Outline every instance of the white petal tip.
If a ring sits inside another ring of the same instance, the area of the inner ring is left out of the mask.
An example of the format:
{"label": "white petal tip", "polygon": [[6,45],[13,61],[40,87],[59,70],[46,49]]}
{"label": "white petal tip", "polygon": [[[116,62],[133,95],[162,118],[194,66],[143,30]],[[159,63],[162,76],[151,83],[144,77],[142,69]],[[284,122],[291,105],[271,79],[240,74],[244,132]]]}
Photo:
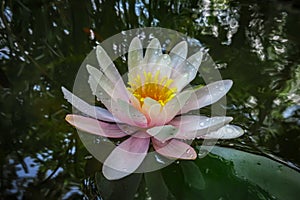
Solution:
{"label": "white petal tip", "polygon": [[200,136],[204,139],[232,139],[237,138],[243,135],[244,134],[244,130],[241,127],[233,125],[226,125],[224,126],[218,130],[214,132],[212,132],[206,135]]}
{"label": "white petal tip", "polygon": [[105,165],[103,165],[102,172],[104,176],[107,180],[118,180],[123,178],[131,174],[132,173],[117,171],[119,170],[115,170]]}
{"label": "white petal tip", "polygon": [[94,67],[88,64],[87,63],[86,68],[89,73],[91,73],[93,69],[96,69]]}
{"label": "white petal tip", "polygon": [[233,85],[233,81],[229,79],[225,80],[223,80],[224,85],[228,88],[230,89],[232,86]]}

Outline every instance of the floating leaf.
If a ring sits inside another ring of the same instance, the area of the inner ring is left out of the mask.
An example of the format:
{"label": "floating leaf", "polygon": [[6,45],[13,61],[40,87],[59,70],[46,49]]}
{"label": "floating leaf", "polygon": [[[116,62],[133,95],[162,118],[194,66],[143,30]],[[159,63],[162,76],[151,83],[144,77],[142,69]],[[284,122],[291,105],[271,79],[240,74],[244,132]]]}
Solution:
{"label": "floating leaf", "polygon": [[258,186],[273,196],[279,199],[299,199],[298,195],[300,187],[300,173],[280,163],[265,157],[241,151],[231,149],[227,148],[217,147],[213,147],[212,153],[219,156],[224,159],[233,163],[233,169],[234,175],[251,183]]}
{"label": "floating leaf", "polygon": [[130,200],[134,199],[134,196],[136,193],[140,183],[141,182],[142,174],[132,174],[122,179],[115,181],[110,181],[105,178],[101,172],[97,172],[99,173],[96,173],[96,184],[98,191],[99,189],[100,194],[103,199],[113,200],[115,199]]}
{"label": "floating leaf", "polygon": [[198,166],[192,161],[183,161],[179,163],[182,168],[183,173],[185,182],[190,187],[192,187],[198,190],[206,189],[205,188],[205,182],[201,172]]}
{"label": "floating leaf", "polygon": [[153,172],[145,173],[144,178],[145,176],[146,185],[148,189],[152,200],[163,200],[167,199],[169,192],[169,190],[165,183],[161,173],[161,171],[155,171]]}

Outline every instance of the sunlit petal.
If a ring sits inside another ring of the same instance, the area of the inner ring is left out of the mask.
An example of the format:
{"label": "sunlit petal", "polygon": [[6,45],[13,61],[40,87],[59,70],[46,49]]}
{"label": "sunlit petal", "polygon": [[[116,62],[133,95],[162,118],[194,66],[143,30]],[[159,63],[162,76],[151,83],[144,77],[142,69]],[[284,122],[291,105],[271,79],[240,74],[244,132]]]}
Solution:
{"label": "sunlit petal", "polygon": [[195,91],[196,98],[192,98],[188,101],[186,103],[181,109],[181,113],[185,113],[191,110],[195,110],[212,104],[216,102],[222,98],[228,92],[232,85],[232,81],[230,80],[220,80],[222,81],[217,81],[209,84]]}
{"label": "sunlit petal", "polygon": [[176,70],[178,66],[179,66],[183,63],[182,62],[186,60],[187,56],[188,48],[187,43],[186,41],[182,41],[175,46],[174,47],[170,52],[171,62],[171,66]]}
{"label": "sunlit petal", "polygon": [[78,97],[73,94],[65,88],[63,87],[61,88],[64,95],[64,98],[70,103],[78,110],[83,113],[91,117],[95,118],[99,120],[111,122],[120,122],[120,121],[113,117],[113,115],[107,110],[100,107],[90,105]]}
{"label": "sunlit petal", "polygon": [[201,138],[206,139],[231,139],[239,137],[243,135],[244,134],[244,130],[238,126],[232,125],[227,125],[217,130],[207,134],[201,136]]}
{"label": "sunlit petal", "polygon": [[162,122],[164,123],[164,124],[168,122],[174,118],[178,113],[185,105],[188,100],[193,92],[195,92],[192,90],[186,90],[179,94],[166,104],[163,108],[167,115],[166,120]]}
{"label": "sunlit petal", "polygon": [[175,87],[180,91],[196,77],[198,70],[202,60],[203,53],[200,51],[198,51],[198,52],[189,57],[188,59],[175,69],[173,70],[171,78],[175,80],[171,86],[174,87]]}
{"label": "sunlit petal", "polygon": [[118,124],[112,124],[100,121],[92,118],[80,116],[81,115],[75,115],[71,114],[66,116],[66,121],[80,130],[97,135],[107,137],[114,138],[118,138],[122,137],[127,136],[117,125]]}
{"label": "sunlit petal", "polygon": [[143,62],[147,64],[150,63],[156,63],[160,55],[162,55],[161,45],[160,44],[159,40],[156,38],[155,38],[151,40],[146,50],[144,60],[143,58]]}
{"label": "sunlit petal", "polygon": [[178,133],[174,136],[175,138],[184,139],[194,139],[200,137],[213,131],[215,131],[227,124],[232,120],[232,117],[212,117],[210,118],[202,116],[192,115],[188,115],[186,116],[180,116],[175,118],[171,121],[168,123],[179,129]]}
{"label": "sunlit petal", "polygon": [[135,37],[130,44],[128,52],[128,69],[130,74],[131,70],[139,65],[143,59],[143,49],[142,44],[139,38],[137,37]]}
{"label": "sunlit petal", "polygon": [[146,138],[130,137],[115,148],[107,158],[104,163],[103,168],[102,170],[105,177],[109,180],[114,180],[122,178],[134,172],[140,165],[144,159],[147,153],[149,146],[150,138]]}
{"label": "sunlit petal", "polygon": [[178,131],[178,128],[175,127],[171,125],[166,125],[162,126],[156,126],[147,130],[147,133],[152,136],[156,139],[162,142],[164,142],[169,139],[174,138]]}
{"label": "sunlit petal", "polygon": [[186,159],[190,160],[192,159],[196,159],[197,155],[197,154],[193,148],[189,145],[183,142],[176,139],[173,139],[168,141],[164,143],[160,142],[160,141],[153,138],[152,139],[152,143],[155,150],[157,152],[160,154],[169,158],[178,159],[178,158],[182,159]]}
{"label": "sunlit petal", "polygon": [[[118,87],[117,88],[116,83],[112,82],[100,71],[94,67],[87,65],[86,67],[88,72],[90,75],[94,80],[98,80],[98,87],[102,87],[105,92],[110,95],[113,99],[117,99],[120,98],[124,100],[128,100],[127,89],[124,88],[126,87]],[[121,81],[123,80],[118,80]]]}
{"label": "sunlit petal", "polygon": [[145,98],[142,108],[143,113],[147,116],[148,120],[148,126],[152,127],[153,126],[161,123],[158,121],[165,120],[166,116],[164,112],[163,113],[161,104],[151,98],[147,97],[148,98]]}
{"label": "sunlit petal", "polygon": [[133,106],[130,104],[120,99],[116,100],[118,101],[112,101],[112,114],[118,118],[119,120],[123,122],[134,126],[143,127],[147,127],[147,119],[143,113],[142,113]]}
{"label": "sunlit petal", "polygon": [[[125,91],[126,89],[126,88],[121,76],[118,71],[114,64],[110,58],[107,54],[105,50],[99,45],[96,48],[96,56],[101,70],[110,81],[115,84],[115,87],[120,89],[121,91]],[[127,100],[128,100],[128,96],[127,98],[126,96],[122,99]],[[127,93],[122,93],[122,95],[127,95]]]}

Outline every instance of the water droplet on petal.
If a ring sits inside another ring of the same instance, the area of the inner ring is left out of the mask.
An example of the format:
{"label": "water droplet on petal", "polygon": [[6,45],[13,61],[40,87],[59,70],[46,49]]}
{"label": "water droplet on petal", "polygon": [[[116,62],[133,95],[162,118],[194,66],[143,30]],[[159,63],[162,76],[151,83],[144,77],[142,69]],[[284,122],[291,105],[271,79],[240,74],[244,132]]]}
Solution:
{"label": "water droplet on petal", "polygon": [[191,154],[191,149],[189,147],[186,151],[186,154]]}
{"label": "water droplet on petal", "polygon": [[233,133],[233,129],[230,127],[226,127],[226,132],[229,134]]}
{"label": "water droplet on petal", "polygon": [[200,122],[202,123],[198,124],[202,127],[204,126],[204,122]]}
{"label": "water droplet on petal", "polygon": [[199,158],[201,158],[205,157],[208,153],[208,151],[204,149],[200,149],[198,155]]}
{"label": "water droplet on petal", "polygon": [[155,155],[155,158],[158,163],[165,164],[165,162],[157,155]]}
{"label": "water droplet on petal", "polygon": [[185,73],[183,76],[184,78],[188,78],[189,74]]}

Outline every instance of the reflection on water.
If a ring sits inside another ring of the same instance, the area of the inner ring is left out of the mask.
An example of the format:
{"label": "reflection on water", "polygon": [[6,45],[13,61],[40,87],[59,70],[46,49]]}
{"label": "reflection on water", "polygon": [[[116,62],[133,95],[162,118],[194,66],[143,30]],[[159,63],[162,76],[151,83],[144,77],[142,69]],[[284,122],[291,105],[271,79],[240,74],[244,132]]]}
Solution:
{"label": "reflection on water", "polygon": [[11,1],[1,2],[0,31],[0,96],[0,123],[1,127],[0,154],[1,169],[0,174],[0,198],[17,197],[26,197],[32,199],[39,199],[46,197],[52,199],[62,198],[69,199],[84,195],[91,197],[100,195],[96,188],[94,175],[101,167],[99,163],[93,162],[89,154],[83,146],[77,135],[76,131],[64,122],[64,116],[71,111],[70,105],[63,99],[60,90],[61,85],[72,88],[76,72],[87,53],[97,44],[106,38],[125,29],[148,26],[159,26],[180,31],[202,42],[218,65],[223,77],[233,79],[235,84],[228,96],[228,114],[235,117],[234,123],[241,125],[247,131],[245,136],[232,142],[222,142],[221,144],[259,153],[281,161],[295,168],[300,166],[299,134],[300,114],[300,73],[299,50],[300,43],[298,32],[300,11],[293,7],[291,3],[282,2],[238,1],[205,0],[201,1],[149,1],[145,0],[127,1],[103,1],[95,0],[61,1],[21,0]]}

